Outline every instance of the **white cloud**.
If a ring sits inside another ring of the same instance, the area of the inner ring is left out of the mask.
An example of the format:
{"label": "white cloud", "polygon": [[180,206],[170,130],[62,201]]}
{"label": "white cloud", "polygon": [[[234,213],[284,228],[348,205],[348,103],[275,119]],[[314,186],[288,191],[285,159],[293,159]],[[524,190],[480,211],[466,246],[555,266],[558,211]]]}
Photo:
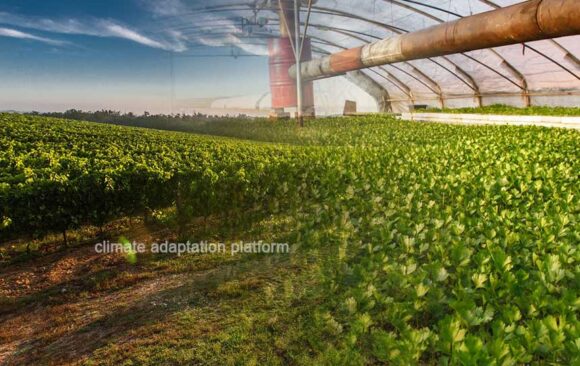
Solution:
{"label": "white cloud", "polygon": [[168,30],[168,35],[172,38],[174,46],[176,50],[183,51],[187,50],[187,46],[186,44],[189,40],[190,39],[181,32],[176,30]]}
{"label": "white cloud", "polygon": [[20,27],[40,30],[53,33],[72,34],[82,34],[97,35],[96,32],[90,32],[86,24],[82,23],[75,19],[64,19],[56,21],[48,18],[32,17],[28,17],[4,12],[0,12],[0,23],[8,24]]}
{"label": "white cloud", "polygon": [[[67,18],[53,19],[41,17],[25,16],[0,11],[0,24],[5,24],[20,28],[38,30],[51,33],[100,37],[120,38],[149,47],[174,52],[182,52],[188,50],[188,45],[197,44],[212,46],[233,46],[252,54],[267,55],[266,47],[249,44],[239,35],[243,32],[237,19],[245,14],[235,12],[217,15],[209,13],[196,14],[193,24],[191,9],[181,0],[139,0],[148,11],[156,18],[166,18],[162,20],[158,19],[150,32],[135,29],[111,19],[88,18],[84,19]],[[222,35],[215,36],[216,24],[219,24],[219,31]],[[195,25],[192,29],[188,29],[187,24]]]}
{"label": "white cloud", "polygon": [[154,15],[159,17],[174,16],[182,14],[187,10],[187,5],[183,4],[181,0],[140,0]]}
{"label": "white cloud", "polygon": [[[196,15],[195,30],[186,35],[181,32],[172,31],[181,35],[181,38],[186,40],[192,44],[205,45],[211,47],[227,47],[232,46],[248,53],[263,56],[268,56],[267,47],[254,44],[248,44],[244,39],[240,37],[244,32],[237,19],[241,16],[205,14]],[[165,25],[169,29],[176,24],[186,24],[191,21],[190,16],[179,16],[168,20]],[[216,24],[219,24],[219,33],[216,37]],[[187,32],[188,27],[183,28]]]}
{"label": "white cloud", "polygon": [[32,17],[28,17],[2,12],[0,12],[0,23],[8,24],[24,28],[34,29],[48,32],[75,35],[85,35],[99,37],[108,37],[125,39],[134,42],[150,47],[170,51],[181,52],[187,49],[183,37],[177,37],[175,31],[166,32],[166,39],[154,39],[126,26],[112,20],[100,19],[89,19],[82,22],[76,19],[65,19],[55,20],[46,18]]}
{"label": "white cloud", "polygon": [[151,39],[125,27],[115,24],[111,23],[104,26],[104,27],[108,32],[111,36],[129,40],[151,47],[164,49],[166,46],[159,42]]}
{"label": "white cloud", "polygon": [[36,36],[32,34],[23,32],[17,30],[6,28],[0,28],[0,36],[13,38],[31,40],[45,43],[53,45],[64,45],[68,44],[68,42],[57,40],[52,39],[44,37]]}
{"label": "white cloud", "polygon": [[238,19],[248,16],[247,12],[239,11],[229,11],[216,14],[209,12],[199,11],[203,2],[196,2],[180,0],[139,0],[142,5],[156,18],[164,18],[158,23],[166,29],[181,29],[182,31],[172,31],[180,35],[175,41],[181,40],[190,44],[204,45],[212,47],[225,47],[233,46],[247,53],[264,56],[268,55],[267,47],[249,43],[239,36],[244,32]]}
{"label": "white cloud", "polygon": [[149,47],[172,51],[181,52],[187,49],[183,42],[176,42],[158,41],[148,37],[128,28],[118,24],[106,21],[102,23],[102,31],[98,36],[111,37],[115,37],[129,40]]}

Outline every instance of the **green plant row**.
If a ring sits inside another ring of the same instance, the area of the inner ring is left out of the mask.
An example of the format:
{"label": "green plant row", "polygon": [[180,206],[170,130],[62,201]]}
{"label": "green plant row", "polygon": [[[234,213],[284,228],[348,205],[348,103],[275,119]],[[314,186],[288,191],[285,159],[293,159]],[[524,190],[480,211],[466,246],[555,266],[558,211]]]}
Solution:
{"label": "green plant row", "polygon": [[178,205],[180,220],[234,209],[242,210],[276,193],[273,187],[281,181],[291,182],[300,178],[291,167],[303,160],[304,153],[290,147],[278,147],[177,133],[162,133],[154,130],[136,129],[46,118],[5,114],[0,116],[0,214],[2,218],[1,234],[6,238],[22,235],[39,237],[52,232],[61,232],[84,225],[102,226],[115,218],[131,215],[146,214],[156,209]]}
{"label": "green plant row", "polygon": [[580,116],[580,108],[576,107],[559,107],[537,106],[533,106],[520,108],[501,104],[495,104],[490,106],[467,108],[446,108],[442,109],[438,108],[429,108],[427,112],[455,113],[466,114],[486,114],[509,115],[530,115],[553,116]]}
{"label": "green plant row", "polygon": [[[224,121],[199,131],[277,143],[263,143],[81,123],[52,119],[2,115],[0,119],[0,174],[2,215],[8,226],[1,233],[24,233],[31,228],[40,232],[84,222],[104,221],[114,216],[175,204],[181,221],[211,213],[227,213],[235,220],[250,210],[291,213],[298,221],[293,242],[314,251],[325,246],[325,257],[320,259],[320,286],[311,290],[322,299],[300,324],[307,348],[295,360],[312,364],[444,364],[461,365],[576,364],[580,353],[578,314],[580,218],[580,134],[576,131],[530,127],[478,127],[400,122],[382,116],[311,121],[304,129],[262,121]],[[40,203],[52,207],[39,213]]]}
{"label": "green plant row", "polygon": [[350,180],[346,186],[335,188],[331,200],[320,199],[313,207],[315,214],[303,231],[304,241],[316,247],[332,241],[336,248],[336,256],[323,268],[323,278],[327,300],[317,315],[311,338],[321,355],[317,361],[324,364],[446,364],[463,365],[576,364],[579,359],[578,338],[579,283],[580,203],[580,148],[578,134],[541,129],[492,129],[489,136],[470,136],[469,130],[455,130],[462,137],[445,144],[394,144],[387,149],[362,148],[351,151],[343,166]]}

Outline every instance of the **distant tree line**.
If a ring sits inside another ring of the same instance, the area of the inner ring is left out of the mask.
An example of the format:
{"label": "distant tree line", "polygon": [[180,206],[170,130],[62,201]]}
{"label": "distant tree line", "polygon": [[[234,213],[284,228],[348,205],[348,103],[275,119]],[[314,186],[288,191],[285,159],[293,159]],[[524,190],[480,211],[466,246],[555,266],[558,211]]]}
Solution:
{"label": "distant tree line", "polygon": [[122,113],[118,111],[109,110],[91,111],[86,111],[71,109],[64,112],[52,112],[46,113],[32,112],[29,114],[51,117],[111,124],[164,130],[181,131],[189,132],[194,130],[194,125],[200,122],[206,122],[233,119],[250,119],[252,118],[244,114],[220,116],[200,113],[188,114],[151,114],[145,111],[142,115],[138,115],[131,112],[127,113]]}

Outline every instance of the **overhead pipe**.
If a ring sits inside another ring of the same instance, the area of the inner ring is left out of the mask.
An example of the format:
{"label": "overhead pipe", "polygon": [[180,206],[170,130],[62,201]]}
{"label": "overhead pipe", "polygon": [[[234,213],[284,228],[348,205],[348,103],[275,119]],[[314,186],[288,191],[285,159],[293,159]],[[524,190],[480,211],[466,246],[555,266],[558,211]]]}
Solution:
{"label": "overhead pipe", "polygon": [[[463,52],[580,34],[580,7],[577,0],[532,0],[499,9],[462,18],[455,21],[445,23],[414,32],[399,35],[381,40],[359,47],[344,50],[316,60],[302,63],[300,70],[303,79],[315,79],[332,76],[355,70],[387,64],[431,57],[441,56]],[[289,71],[291,77],[296,78],[296,67],[294,64]]]}
{"label": "overhead pipe", "polygon": [[[565,57],[575,64],[575,65],[580,67],[580,59],[579,59],[560,43],[554,40],[551,40],[551,43],[564,52],[566,56]],[[481,2],[495,9],[501,8],[501,6],[497,4],[490,0],[478,0]]]}

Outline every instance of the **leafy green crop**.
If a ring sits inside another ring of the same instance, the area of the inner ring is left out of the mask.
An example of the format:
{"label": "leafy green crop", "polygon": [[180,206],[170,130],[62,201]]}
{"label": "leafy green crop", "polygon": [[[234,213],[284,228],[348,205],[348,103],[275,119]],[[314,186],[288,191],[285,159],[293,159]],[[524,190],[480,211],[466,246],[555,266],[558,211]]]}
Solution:
{"label": "leafy green crop", "polygon": [[576,107],[559,107],[535,106],[520,108],[502,104],[495,104],[489,106],[469,108],[446,108],[442,109],[436,108],[428,108],[427,112],[458,113],[492,114],[505,115],[531,115],[554,116],[580,116],[580,108]]}
{"label": "leafy green crop", "polygon": [[446,364],[461,365],[578,364],[580,352],[578,314],[580,219],[580,132],[533,127],[482,126],[478,127],[402,122],[386,117],[310,120],[304,129],[262,121],[225,121],[198,131],[272,142],[266,143],[12,115],[0,115],[0,218],[7,223],[0,233],[12,235],[57,231],[87,223],[100,224],[112,218],[175,205],[182,221],[216,212],[238,221],[250,210],[291,213],[298,221],[293,240],[304,250],[325,247],[327,255],[320,259],[320,286],[312,290],[322,299],[308,322],[301,325],[310,349],[304,352],[316,364]]}

